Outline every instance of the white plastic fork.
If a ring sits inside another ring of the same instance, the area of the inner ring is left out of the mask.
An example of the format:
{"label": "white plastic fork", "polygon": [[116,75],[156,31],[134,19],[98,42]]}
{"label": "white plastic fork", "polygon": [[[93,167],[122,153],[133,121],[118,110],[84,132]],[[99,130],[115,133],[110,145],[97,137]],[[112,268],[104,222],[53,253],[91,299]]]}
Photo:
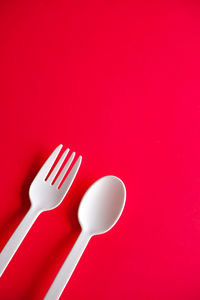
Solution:
{"label": "white plastic fork", "polygon": [[69,148],[65,151],[56,165],[47,179],[47,177],[63,145],[59,145],[50,156],[44,164],[36,176],[31,185],[29,191],[29,195],[31,203],[31,206],[28,212],[3,249],[0,254],[0,278],[3,273],[31,227],[37,218],[42,212],[50,210],[58,206],[62,201],[69,189],[74,180],[79,168],[81,163],[82,158],[80,155],[73,167],[64,181],[62,182],[66,173],[70,166],[74,158],[75,154],[74,151],[64,166],[57,178],[56,177],[69,151]]}

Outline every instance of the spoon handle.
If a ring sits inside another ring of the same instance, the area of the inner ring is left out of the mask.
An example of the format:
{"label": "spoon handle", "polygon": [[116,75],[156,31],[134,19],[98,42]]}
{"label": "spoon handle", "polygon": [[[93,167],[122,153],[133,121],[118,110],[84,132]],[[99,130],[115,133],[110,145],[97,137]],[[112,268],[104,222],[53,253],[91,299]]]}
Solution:
{"label": "spoon handle", "polygon": [[10,238],[0,254],[0,278],[10,261],[19,247],[29,230],[36,219],[40,213],[39,211],[32,207],[31,207],[28,212],[23,219],[13,234]]}
{"label": "spoon handle", "polygon": [[64,263],[58,273],[56,277],[46,295],[44,299],[45,300],[55,300],[59,299],[62,293],[72,274],[77,264],[89,241],[90,237],[88,234],[83,231],[82,231],[74,245],[72,249]]}

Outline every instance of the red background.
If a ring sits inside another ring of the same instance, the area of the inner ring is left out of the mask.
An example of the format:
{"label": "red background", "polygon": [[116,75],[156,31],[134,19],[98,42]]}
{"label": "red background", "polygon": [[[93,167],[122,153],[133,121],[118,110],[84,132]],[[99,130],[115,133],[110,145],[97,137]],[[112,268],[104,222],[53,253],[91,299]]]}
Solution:
{"label": "red background", "polygon": [[65,200],[59,207],[40,216],[19,249],[0,280],[0,300],[38,300],[43,298],[80,232],[77,220],[77,208],[82,196],[91,183],[102,176],[111,174],[121,177],[127,188],[127,200],[124,212],[118,223],[110,232],[92,239],[60,299],[100,300],[104,299],[117,300],[127,299],[148,300],[168,299],[179,300],[200,300],[199,278],[200,262],[200,61],[200,6],[198,1],[142,1],[23,1],[1,0],[0,5],[0,92],[1,102],[0,117],[1,145],[0,149],[1,163],[0,232],[1,250],[29,208],[28,190],[31,182],[44,161],[57,145],[61,143],[83,156],[83,162],[77,177]]}

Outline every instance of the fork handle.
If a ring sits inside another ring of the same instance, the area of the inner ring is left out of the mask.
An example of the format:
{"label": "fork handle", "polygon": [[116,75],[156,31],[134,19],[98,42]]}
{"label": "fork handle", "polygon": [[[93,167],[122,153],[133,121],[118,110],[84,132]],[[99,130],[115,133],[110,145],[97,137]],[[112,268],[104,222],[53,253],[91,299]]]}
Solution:
{"label": "fork handle", "polygon": [[10,238],[0,254],[0,278],[3,273],[12,258],[22,242],[29,230],[40,213],[41,212],[36,209],[32,207],[31,207],[28,212],[23,219],[13,234]]}
{"label": "fork handle", "polygon": [[44,299],[45,300],[58,300],[60,297],[73,272],[75,268],[91,237],[91,236],[86,233],[86,232],[82,231],[72,249],[64,263],[58,273],[56,277],[46,295]]}

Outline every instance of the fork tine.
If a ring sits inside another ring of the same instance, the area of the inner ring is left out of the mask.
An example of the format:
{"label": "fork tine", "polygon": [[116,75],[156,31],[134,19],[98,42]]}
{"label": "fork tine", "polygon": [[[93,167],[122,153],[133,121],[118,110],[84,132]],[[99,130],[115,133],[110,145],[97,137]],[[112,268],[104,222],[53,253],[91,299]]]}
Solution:
{"label": "fork tine", "polygon": [[60,174],[56,180],[54,184],[57,188],[58,188],[65,175],[71,164],[74,158],[75,154],[75,152],[73,152],[63,168]]}
{"label": "fork tine", "polygon": [[46,161],[34,179],[39,178],[43,180],[45,180],[45,179],[49,172],[58,155],[60,151],[63,146],[61,143],[52,153]]}
{"label": "fork tine", "polygon": [[60,190],[63,194],[65,196],[70,187],[73,182],[78,171],[81,164],[82,159],[82,155],[81,157],[80,155],[73,167],[68,175],[64,181],[60,188]]}
{"label": "fork tine", "polygon": [[47,180],[47,182],[48,182],[52,183],[61,166],[65,159],[69,151],[69,149],[67,149],[63,154],[53,170],[52,171],[50,175]]}

